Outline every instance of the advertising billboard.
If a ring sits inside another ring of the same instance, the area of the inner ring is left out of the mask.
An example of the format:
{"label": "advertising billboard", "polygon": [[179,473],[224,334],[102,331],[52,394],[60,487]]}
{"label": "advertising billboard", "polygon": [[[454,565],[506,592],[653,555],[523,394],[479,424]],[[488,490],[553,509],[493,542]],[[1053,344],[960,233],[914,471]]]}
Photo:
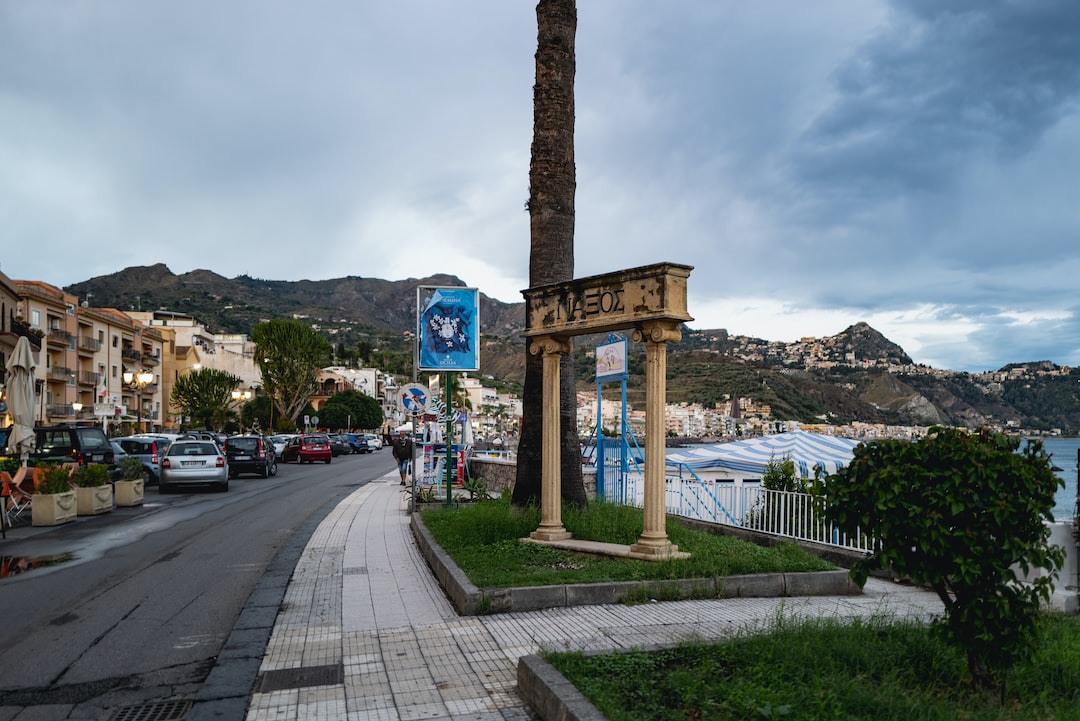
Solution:
{"label": "advertising billboard", "polygon": [[480,331],[478,290],[474,288],[419,286],[417,300],[418,356],[418,369],[422,371],[479,371],[479,337]]}

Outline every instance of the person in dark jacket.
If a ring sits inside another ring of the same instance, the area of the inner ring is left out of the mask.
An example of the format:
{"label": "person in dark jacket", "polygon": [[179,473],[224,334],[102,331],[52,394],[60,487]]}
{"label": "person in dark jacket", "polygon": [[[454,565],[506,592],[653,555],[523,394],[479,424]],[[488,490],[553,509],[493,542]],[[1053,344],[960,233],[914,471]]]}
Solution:
{"label": "person in dark jacket", "polygon": [[412,439],[408,437],[405,430],[400,430],[397,438],[392,441],[392,452],[393,456],[397,462],[401,480],[401,485],[406,485],[406,479],[409,469],[409,465],[412,461],[414,453],[414,445]]}

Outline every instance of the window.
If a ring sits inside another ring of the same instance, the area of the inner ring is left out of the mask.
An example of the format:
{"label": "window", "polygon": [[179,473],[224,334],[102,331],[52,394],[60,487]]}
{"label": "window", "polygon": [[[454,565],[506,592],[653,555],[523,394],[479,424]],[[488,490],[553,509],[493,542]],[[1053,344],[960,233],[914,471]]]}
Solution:
{"label": "window", "polygon": [[31,326],[35,328],[41,328],[41,317],[40,310],[31,310]]}

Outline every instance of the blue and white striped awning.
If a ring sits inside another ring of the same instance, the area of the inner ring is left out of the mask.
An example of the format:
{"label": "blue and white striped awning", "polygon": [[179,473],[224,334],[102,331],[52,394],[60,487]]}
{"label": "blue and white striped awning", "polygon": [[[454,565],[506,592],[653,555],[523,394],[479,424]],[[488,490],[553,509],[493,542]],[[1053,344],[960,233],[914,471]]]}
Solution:
{"label": "blue and white striped awning", "polygon": [[774,435],[758,437],[724,444],[711,445],[670,454],[665,458],[668,468],[681,466],[695,470],[721,470],[759,476],[764,473],[769,462],[792,461],[799,476],[803,478],[813,478],[815,466],[821,466],[827,474],[835,473],[851,461],[858,441],[850,439],[800,431],[794,431]]}

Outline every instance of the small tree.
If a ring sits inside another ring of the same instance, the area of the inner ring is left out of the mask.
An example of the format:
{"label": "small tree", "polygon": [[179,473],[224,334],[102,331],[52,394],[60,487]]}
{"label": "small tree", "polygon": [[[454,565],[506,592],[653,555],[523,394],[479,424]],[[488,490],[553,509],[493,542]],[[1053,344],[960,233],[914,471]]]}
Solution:
{"label": "small tree", "polygon": [[[1054,580],[1065,558],[1061,549],[1048,544],[1055,492],[1062,484],[1054,473],[1040,441],[1028,441],[1023,451],[1018,453],[1019,440],[985,430],[972,434],[962,430],[934,427],[920,442],[885,440],[858,446],[852,464],[826,479],[827,514],[844,532],[869,531],[876,541],[874,554],[851,569],[853,578],[862,586],[872,564],[878,563],[933,589],[945,605],[945,617],[934,624],[948,640],[966,651],[970,674],[981,685],[992,688],[1018,657],[1032,650],[1040,601],[1049,602]],[[1026,573],[1032,568],[1045,569],[1048,573],[1024,584],[1017,575],[1017,567]]]}
{"label": "small tree", "polygon": [[223,427],[232,415],[232,400],[231,393],[241,384],[241,379],[229,372],[213,368],[203,368],[178,377],[173,387],[171,400],[173,405],[196,426],[209,429]]}

